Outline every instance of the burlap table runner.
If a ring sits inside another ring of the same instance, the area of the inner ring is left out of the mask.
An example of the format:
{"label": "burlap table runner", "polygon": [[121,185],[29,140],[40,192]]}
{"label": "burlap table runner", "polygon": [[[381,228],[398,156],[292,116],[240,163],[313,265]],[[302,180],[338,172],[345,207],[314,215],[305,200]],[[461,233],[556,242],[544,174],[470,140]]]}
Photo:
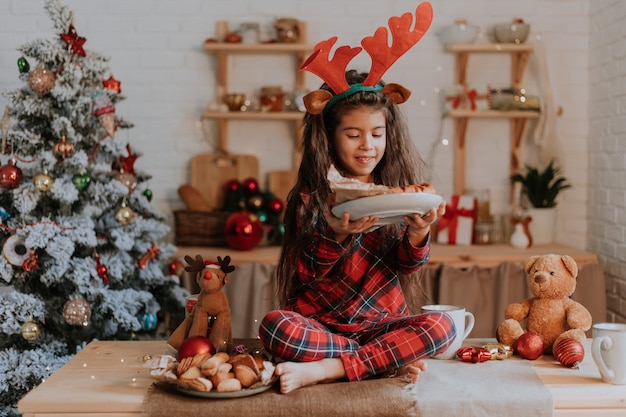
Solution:
{"label": "burlap table runner", "polygon": [[355,382],[339,382],[306,387],[285,395],[281,394],[274,388],[258,395],[234,399],[209,399],[189,397],[175,391],[169,386],[155,385],[150,388],[145,401],[145,416],[152,417],[170,416],[191,417],[211,416],[230,417],[322,417],[326,416],[383,417],[389,416],[430,417],[436,416],[451,417],[461,416],[508,417],[547,417],[553,415],[553,400],[551,394],[537,376],[528,361],[513,358],[501,361],[492,361],[476,364],[452,360],[448,361],[428,360],[428,371],[422,374],[418,384],[408,384],[401,378],[386,378]]}

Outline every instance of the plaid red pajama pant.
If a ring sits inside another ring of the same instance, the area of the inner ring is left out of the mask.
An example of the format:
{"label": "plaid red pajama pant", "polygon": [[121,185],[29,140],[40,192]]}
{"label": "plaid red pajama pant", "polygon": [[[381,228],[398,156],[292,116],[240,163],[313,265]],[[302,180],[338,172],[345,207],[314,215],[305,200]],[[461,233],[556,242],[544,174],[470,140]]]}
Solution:
{"label": "plaid red pajama pant", "polygon": [[359,380],[386,373],[422,358],[443,352],[450,345],[457,331],[448,315],[437,312],[386,319],[349,333],[336,332],[319,322],[292,311],[276,310],[267,314],[262,321],[259,330],[260,340],[268,352],[282,359],[297,362],[317,361],[326,358],[341,358],[349,381]]}

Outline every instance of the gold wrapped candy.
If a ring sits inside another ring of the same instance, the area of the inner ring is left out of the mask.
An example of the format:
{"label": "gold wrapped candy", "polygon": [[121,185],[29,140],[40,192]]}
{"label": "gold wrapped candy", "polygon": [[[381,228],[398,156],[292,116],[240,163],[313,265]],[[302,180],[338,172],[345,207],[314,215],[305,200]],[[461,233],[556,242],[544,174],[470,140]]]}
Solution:
{"label": "gold wrapped candy", "polygon": [[503,360],[508,358],[513,355],[513,351],[510,346],[499,343],[488,343],[482,346],[482,347],[488,351],[491,355],[491,360]]}

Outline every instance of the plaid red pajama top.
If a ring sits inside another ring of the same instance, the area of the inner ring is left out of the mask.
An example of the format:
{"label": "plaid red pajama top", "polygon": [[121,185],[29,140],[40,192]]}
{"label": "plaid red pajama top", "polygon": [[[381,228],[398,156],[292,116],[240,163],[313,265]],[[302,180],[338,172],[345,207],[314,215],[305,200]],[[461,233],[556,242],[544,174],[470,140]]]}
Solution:
{"label": "plaid red pajama top", "polygon": [[417,270],[429,260],[430,241],[420,248],[412,246],[405,234],[393,244],[386,246],[390,249],[385,253],[381,249],[381,232],[384,229],[380,228],[369,233],[353,234],[342,244],[336,241],[333,231],[328,228],[327,233],[316,233],[307,250],[300,256],[297,273],[302,288],[295,298],[288,301],[287,309],[317,320],[336,331],[347,333],[358,331],[385,318],[408,315],[408,310],[398,277],[398,273],[409,274]]}

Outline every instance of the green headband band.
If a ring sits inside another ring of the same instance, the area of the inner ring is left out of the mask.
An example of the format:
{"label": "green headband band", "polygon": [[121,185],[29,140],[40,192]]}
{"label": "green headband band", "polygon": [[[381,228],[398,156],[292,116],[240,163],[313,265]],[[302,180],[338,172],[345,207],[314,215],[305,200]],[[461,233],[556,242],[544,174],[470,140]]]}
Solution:
{"label": "green headband band", "polygon": [[349,96],[361,91],[373,91],[371,92],[381,91],[383,87],[381,85],[371,86],[364,86],[360,83],[356,83],[351,85],[349,89],[343,92],[332,97],[324,108],[324,112],[328,111],[331,107],[339,101]]}

